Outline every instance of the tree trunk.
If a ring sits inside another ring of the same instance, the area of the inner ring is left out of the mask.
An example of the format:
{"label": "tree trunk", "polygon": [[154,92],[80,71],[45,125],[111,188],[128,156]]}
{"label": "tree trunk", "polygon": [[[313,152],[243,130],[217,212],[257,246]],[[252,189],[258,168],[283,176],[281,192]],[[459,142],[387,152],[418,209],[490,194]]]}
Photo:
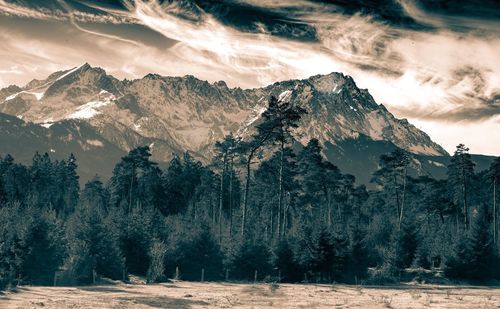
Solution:
{"label": "tree trunk", "polygon": [[400,206],[399,191],[397,179],[395,170],[394,173],[394,186],[396,198],[396,206],[397,214],[396,218],[399,218],[400,210]]}
{"label": "tree trunk", "polygon": [[250,152],[247,160],[246,167],[246,181],[245,186],[244,201],[243,206],[242,213],[241,232],[243,238],[246,224],[246,212],[247,212],[249,192],[251,175],[250,176],[251,168],[251,163],[256,151],[265,143],[271,134],[271,132],[268,132],[263,138],[259,140],[258,144],[253,147]]}
{"label": "tree trunk", "polygon": [[341,203],[340,201],[336,203],[337,205],[337,213],[339,222],[342,222],[343,220],[343,218],[342,213],[343,215],[342,209],[342,205],[344,205],[344,209],[345,209],[347,202],[348,197],[346,196],[348,195],[347,188],[345,188],[344,193],[345,199],[345,203],[343,202]]}
{"label": "tree trunk", "polygon": [[226,167],[226,163],[224,161],[223,166],[223,167],[221,171],[220,181],[219,206],[218,217],[219,223],[218,221],[219,229],[219,244],[223,243],[222,242],[222,217],[224,190],[224,185],[223,183],[224,179],[224,175]]}
{"label": "tree trunk", "polygon": [[215,229],[215,223],[216,223],[215,219],[216,215],[215,216],[216,211],[213,199],[213,192],[211,192],[210,195],[210,201],[211,217],[212,225]]}
{"label": "tree trunk", "polygon": [[398,230],[401,230],[401,225],[403,217],[404,208],[405,202],[406,189],[407,177],[407,170],[406,166],[404,172],[403,187],[402,198],[400,210],[400,214],[398,222]]}
{"label": "tree trunk", "polygon": [[494,175],[493,186],[493,238],[495,244],[497,240],[497,220],[496,201],[496,175]]}
{"label": "tree trunk", "polygon": [[463,186],[462,184],[463,192],[463,203],[464,221],[465,231],[469,230],[468,229],[468,215],[467,200],[467,196],[466,179],[465,172],[462,173],[463,179]]}
{"label": "tree trunk", "polygon": [[[322,183],[323,195],[324,193],[327,208],[326,213],[326,215],[325,216],[323,210],[321,214],[320,214],[323,219],[325,219],[326,216],[326,220],[328,228],[332,227],[331,226],[331,200],[330,196],[329,191],[325,183]],[[324,207],[321,207],[321,209],[324,209]]]}
{"label": "tree trunk", "polygon": [[132,194],[133,184],[135,176],[135,166],[133,166],[132,172],[130,185],[129,192],[129,207],[128,212],[130,216],[132,204]]}
{"label": "tree trunk", "polygon": [[327,224],[329,229],[331,228],[332,222],[332,214],[331,207],[332,209],[331,201],[331,197],[327,189],[326,193],[327,199],[327,213],[328,211],[327,218]]}
{"label": "tree trunk", "polygon": [[250,153],[246,164],[246,179],[244,197],[244,201],[243,206],[242,213],[241,234],[243,238],[245,230],[246,222],[246,215],[248,203],[249,190],[250,184],[251,161],[253,158],[254,152],[258,149],[254,148]]}
{"label": "tree trunk", "polygon": [[229,237],[231,240],[232,236],[233,218],[233,196],[232,198],[233,190],[233,160],[231,157],[230,166],[230,174],[229,193]]}
{"label": "tree trunk", "polygon": [[282,205],[283,185],[283,171],[284,151],[284,140],[281,141],[281,146],[279,174],[279,180],[278,201],[278,209],[277,226],[278,240],[280,240],[281,236],[281,221]]}
{"label": "tree trunk", "polygon": [[288,199],[285,200],[284,208],[283,225],[283,238],[286,239],[286,230],[288,222],[288,210],[290,206],[290,202],[289,192],[287,192]]}
{"label": "tree trunk", "polygon": [[195,200],[193,198],[192,206],[193,210],[193,214],[194,222],[196,222],[197,218],[197,205]]}
{"label": "tree trunk", "polygon": [[274,234],[274,210],[273,212],[274,205],[274,201],[272,201],[269,206],[269,220],[268,239],[270,240],[273,238]]}

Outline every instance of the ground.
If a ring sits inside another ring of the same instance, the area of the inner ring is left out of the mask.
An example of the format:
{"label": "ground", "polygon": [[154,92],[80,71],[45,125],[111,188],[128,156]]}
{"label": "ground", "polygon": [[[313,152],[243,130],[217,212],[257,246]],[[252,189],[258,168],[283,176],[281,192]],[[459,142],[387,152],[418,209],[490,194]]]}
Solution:
{"label": "ground", "polygon": [[81,287],[18,287],[16,291],[0,294],[0,308],[92,308],[96,309],[105,308],[302,308],[477,308],[500,308],[500,288],[418,285],[391,287],[378,287],[307,284],[281,284],[277,285],[265,284],[199,283],[177,281],[172,283],[148,285],[128,284],[100,285]]}

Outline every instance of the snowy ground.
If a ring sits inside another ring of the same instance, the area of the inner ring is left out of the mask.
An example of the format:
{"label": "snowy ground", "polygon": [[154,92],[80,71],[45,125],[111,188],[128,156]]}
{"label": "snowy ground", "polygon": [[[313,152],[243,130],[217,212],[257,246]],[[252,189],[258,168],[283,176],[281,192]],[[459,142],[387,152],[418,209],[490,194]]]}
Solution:
{"label": "snowy ground", "polygon": [[16,292],[8,292],[0,295],[0,308],[166,308],[477,308],[500,308],[500,289],[483,287],[413,286],[389,287],[362,287],[338,285],[326,285],[282,284],[273,287],[269,284],[243,284],[176,282],[175,283],[148,285],[131,285],[125,284],[78,287],[19,287]]}

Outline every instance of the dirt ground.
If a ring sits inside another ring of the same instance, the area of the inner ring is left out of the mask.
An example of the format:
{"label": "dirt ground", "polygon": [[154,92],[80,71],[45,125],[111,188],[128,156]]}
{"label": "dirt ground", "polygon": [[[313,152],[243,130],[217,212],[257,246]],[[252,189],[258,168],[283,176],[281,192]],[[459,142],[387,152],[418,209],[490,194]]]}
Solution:
{"label": "dirt ground", "polygon": [[500,308],[500,288],[434,286],[428,285],[389,287],[367,287],[339,285],[297,284],[282,284],[278,285],[264,284],[198,283],[180,281],[172,283],[150,285],[124,284],[77,287],[18,287],[17,291],[0,294],[0,308],[119,308],[476,308]]}

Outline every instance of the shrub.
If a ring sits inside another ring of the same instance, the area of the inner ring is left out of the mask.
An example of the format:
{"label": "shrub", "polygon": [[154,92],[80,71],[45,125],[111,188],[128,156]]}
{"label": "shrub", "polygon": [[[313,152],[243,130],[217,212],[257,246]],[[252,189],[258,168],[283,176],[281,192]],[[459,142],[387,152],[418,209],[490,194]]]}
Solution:
{"label": "shrub", "polygon": [[150,262],[148,271],[147,276],[147,282],[149,283],[160,282],[165,280],[165,265],[166,247],[165,243],[157,239],[155,239],[152,244],[150,250],[149,254],[150,258]]}
{"label": "shrub", "polygon": [[242,280],[253,281],[256,270],[258,272],[258,276],[257,280],[260,280],[271,274],[272,267],[271,262],[271,252],[264,242],[258,242],[260,241],[253,242],[245,239],[236,249],[236,251],[232,257],[230,264],[231,268],[231,272],[236,279]]}

